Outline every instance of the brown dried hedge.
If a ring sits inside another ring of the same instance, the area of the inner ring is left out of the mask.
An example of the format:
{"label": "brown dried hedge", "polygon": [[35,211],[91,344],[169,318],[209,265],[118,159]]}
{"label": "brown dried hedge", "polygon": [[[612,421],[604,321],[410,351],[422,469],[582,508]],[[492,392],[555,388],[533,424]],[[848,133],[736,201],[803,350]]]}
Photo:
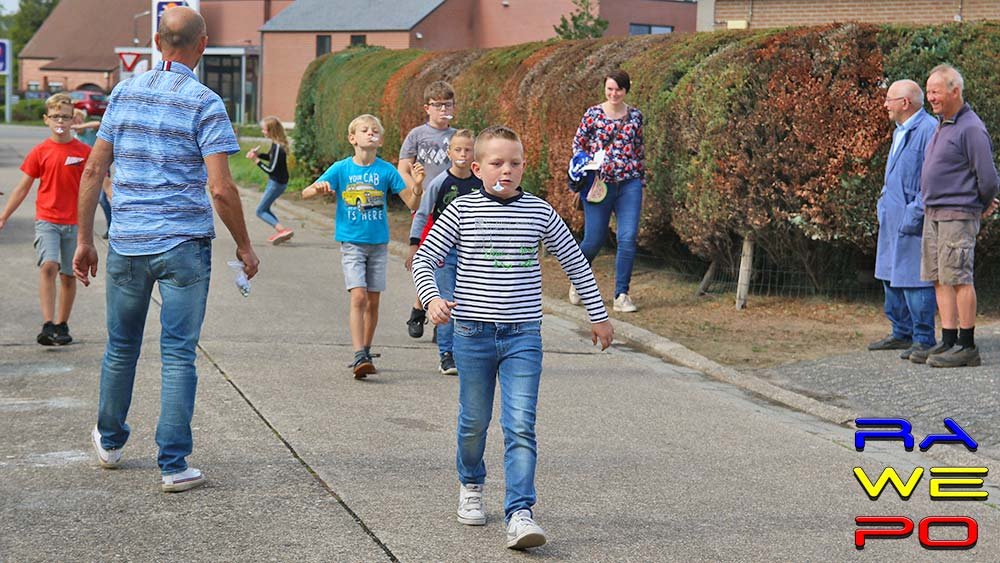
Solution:
{"label": "brown dried hedge", "polygon": [[[822,270],[825,260],[846,248],[860,254],[873,252],[876,230],[875,208],[891,138],[891,127],[881,106],[887,83],[905,77],[923,83],[930,68],[943,61],[956,65],[966,77],[966,97],[989,127],[996,149],[1000,147],[1000,25],[985,23],[922,27],[840,24],[819,27],[532,43],[497,49],[434,53],[372,49],[349,50],[319,58],[306,71],[299,96],[295,132],[298,156],[312,175],[351,152],[346,140],[346,125],[355,114],[373,111],[388,126],[382,156],[394,162],[404,133],[424,120],[421,92],[431,80],[446,79],[456,87],[459,103],[455,125],[477,129],[504,122],[522,134],[529,166],[523,187],[546,198],[575,229],[582,225],[582,215],[572,207],[564,176],[573,136],[585,108],[603,100],[602,75],[620,65],[631,74],[633,87],[627,100],[645,113],[648,177],[640,243],[651,253],[662,252],[666,240],[678,240],[703,259],[726,254],[740,238],[751,234],[776,262],[794,263],[810,272]],[[989,220],[984,225],[980,252],[985,256],[1000,250],[1000,230]]]}

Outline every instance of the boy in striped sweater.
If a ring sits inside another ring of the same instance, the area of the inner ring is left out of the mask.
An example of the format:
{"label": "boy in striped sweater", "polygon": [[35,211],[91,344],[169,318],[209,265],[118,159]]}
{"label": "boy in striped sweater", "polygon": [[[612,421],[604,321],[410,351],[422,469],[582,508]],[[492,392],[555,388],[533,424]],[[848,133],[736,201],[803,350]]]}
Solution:
{"label": "boy in striped sweater", "polygon": [[[486,518],[481,499],[486,473],[483,457],[496,384],[499,379],[502,402],[501,425],[504,432],[506,496],[507,547],[520,550],[545,544],[544,531],[534,522],[531,510],[536,501],[534,482],[536,461],[535,416],[542,363],[541,326],[541,276],[537,245],[541,241],[556,258],[577,289],[592,323],[592,340],[606,350],[613,340],[613,330],[590,267],[564,222],[547,202],[519,188],[525,167],[523,147],[515,131],[500,125],[485,129],[476,139],[472,169],[486,187],[453,201],[440,216],[413,259],[413,278],[429,320],[440,325],[454,319],[454,354],[460,379],[456,466],[461,486],[457,520],[466,525],[485,525]],[[443,301],[434,280],[434,269],[453,248],[457,248],[458,262],[454,301]]]}

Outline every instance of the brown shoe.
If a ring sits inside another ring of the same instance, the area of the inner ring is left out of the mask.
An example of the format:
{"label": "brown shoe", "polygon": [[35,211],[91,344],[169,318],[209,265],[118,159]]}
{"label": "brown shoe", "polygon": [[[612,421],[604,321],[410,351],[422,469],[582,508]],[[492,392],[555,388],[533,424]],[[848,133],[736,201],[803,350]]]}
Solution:
{"label": "brown shoe", "polygon": [[357,360],[353,365],[352,369],[355,379],[363,379],[367,377],[367,375],[376,373],[376,369],[371,359],[367,356]]}
{"label": "brown shoe", "polygon": [[956,345],[947,351],[928,357],[927,364],[933,367],[975,367],[981,365],[981,358],[977,347],[963,347]]}

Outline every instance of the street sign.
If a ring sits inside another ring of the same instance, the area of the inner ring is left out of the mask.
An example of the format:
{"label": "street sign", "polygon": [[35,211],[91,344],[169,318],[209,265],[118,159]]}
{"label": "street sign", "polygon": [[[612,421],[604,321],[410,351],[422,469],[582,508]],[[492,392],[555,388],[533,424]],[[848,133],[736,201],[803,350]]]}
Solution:
{"label": "street sign", "polygon": [[12,62],[12,51],[9,39],[0,39],[0,75],[9,75]]}
{"label": "street sign", "polygon": [[150,19],[151,25],[151,44],[152,50],[150,60],[152,69],[162,60],[161,54],[152,40],[158,30],[161,17],[164,11],[173,7],[184,6],[191,8],[196,11],[200,11],[200,0],[150,0],[150,10],[153,15]]}
{"label": "street sign", "polygon": [[118,55],[122,63],[123,69],[128,72],[132,72],[135,68],[141,57],[141,53],[121,52]]}

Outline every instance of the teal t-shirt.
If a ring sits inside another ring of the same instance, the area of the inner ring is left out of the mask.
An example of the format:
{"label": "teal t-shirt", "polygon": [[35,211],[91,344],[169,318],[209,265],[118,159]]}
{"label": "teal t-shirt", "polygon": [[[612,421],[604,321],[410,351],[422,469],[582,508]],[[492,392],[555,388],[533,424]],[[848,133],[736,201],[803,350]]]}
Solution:
{"label": "teal t-shirt", "polygon": [[360,244],[384,244],[389,242],[389,230],[387,217],[386,196],[389,193],[399,194],[406,185],[394,166],[379,158],[367,166],[356,165],[351,156],[335,163],[322,174],[317,181],[328,181],[332,191],[336,193],[337,207],[335,222],[335,237],[336,241]]}

